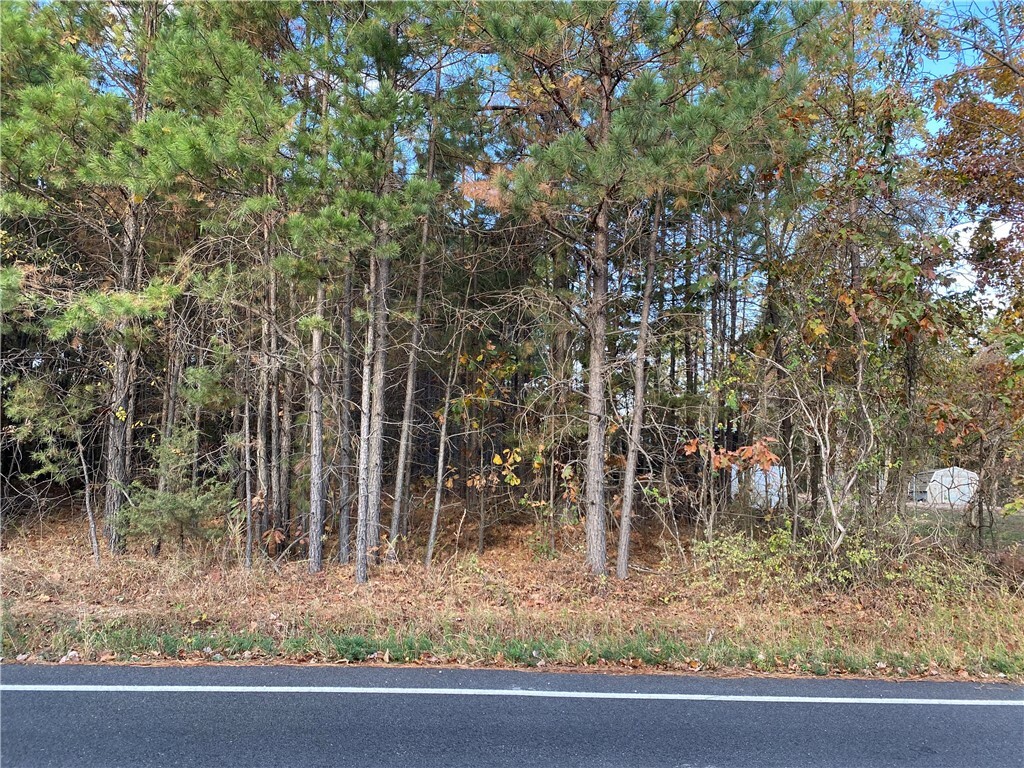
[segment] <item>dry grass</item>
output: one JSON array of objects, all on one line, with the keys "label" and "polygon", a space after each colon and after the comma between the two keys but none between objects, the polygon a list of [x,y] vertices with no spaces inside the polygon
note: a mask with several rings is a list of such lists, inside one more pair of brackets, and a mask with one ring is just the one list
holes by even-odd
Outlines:
[{"label": "dry grass", "polygon": [[498,665],[590,665],[827,674],[912,675],[1024,679],[1024,598],[971,570],[959,575],[940,563],[879,579],[877,585],[843,589],[801,585],[795,575],[764,577],[736,565],[735,559],[710,558],[687,566],[653,552],[641,553],[645,568],[625,582],[584,577],[580,554],[569,550],[556,559],[537,559],[527,544],[532,528],[516,528],[483,555],[451,555],[429,571],[418,565],[381,566],[367,587],[356,588],[351,568],[332,564],[323,575],[309,576],[303,562],[261,563],[251,572],[225,565],[208,553],[177,553],[155,558],[130,554],[93,567],[80,529],[55,520],[32,533],[8,536],[2,553],[3,655],[53,662],[74,649],[82,660],[177,659],[253,659],[285,661],[402,661]]}]

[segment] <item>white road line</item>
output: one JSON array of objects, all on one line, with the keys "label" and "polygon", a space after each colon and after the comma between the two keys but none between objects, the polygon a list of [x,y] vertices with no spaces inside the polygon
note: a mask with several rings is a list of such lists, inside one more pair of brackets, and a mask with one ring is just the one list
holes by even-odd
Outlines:
[{"label": "white road line", "polygon": [[962,706],[1005,707],[1024,707],[1024,700],[842,697],[705,694],[632,692],[569,691],[561,690],[444,688],[296,686],[171,685],[99,685],[77,684],[0,684],[0,692],[123,693],[224,693],[247,694],[313,694],[520,697],[535,698],[718,702],[820,704]]}]

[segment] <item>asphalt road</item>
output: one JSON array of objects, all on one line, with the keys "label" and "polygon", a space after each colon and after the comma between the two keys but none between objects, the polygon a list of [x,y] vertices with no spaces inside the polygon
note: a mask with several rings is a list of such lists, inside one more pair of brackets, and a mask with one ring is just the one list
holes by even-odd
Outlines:
[{"label": "asphalt road", "polygon": [[224,766],[411,766],[418,768],[441,766],[733,767],[738,766],[841,767],[1024,768],[1024,688],[1001,685],[825,680],[713,679],[699,677],[532,673],[508,671],[319,667],[196,667],[176,668],[3,665],[0,669],[0,765],[5,767]]}]

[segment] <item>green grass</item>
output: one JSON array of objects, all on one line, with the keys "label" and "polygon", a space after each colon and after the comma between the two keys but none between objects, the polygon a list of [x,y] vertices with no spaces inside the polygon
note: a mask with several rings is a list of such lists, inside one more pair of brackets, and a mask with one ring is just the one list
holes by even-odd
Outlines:
[{"label": "green grass", "polygon": [[996,536],[1000,545],[1004,546],[1014,544],[1019,544],[1024,545],[1024,513],[1017,514],[996,518],[995,525]]},{"label": "green grass", "polygon": [[84,660],[126,661],[142,657],[207,659],[219,653],[226,661],[256,659],[286,661],[405,663],[464,663],[518,667],[593,666],[701,671],[739,669],[754,672],[781,672],[823,675],[852,673],[904,677],[926,675],[938,668],[947,672],[962,670],[973,676],[1004,676],[1017,680],[1024,679],[1024,653],[1000,647],[955,658],[941,648],[930,654],[908,654],[877,646],[872,653],[851,652],[841,647],[841,639],[826,635],[761,646],[736,643],[729,639],[714,639],[704,644],[686,644],[667,634],[642,632],[569,641],[558,637],[518,638],[445,631],[433,635],[390,631],[380,636],[334,631],[329,628],[311,626],[295,627],[278,637],[218,625],[198,633],[187,627],[164,627],[160,632],[144,625],[133,626],[121,620],[103,623],[85,619],[50,628],[45,637],[22,626],[7,610],[3,616],[2,655],[9,658],[25,653],[40,661],[56,661],[74,648]]},{"label": "green grass", "polygon": [[[915,535],[926,537],[937,536],[944,541],[958,541],[964,537],[964,512],[942,507],[929,509],[922,507],[917,510],[913,518],[912,531]],[[993,523],[994,544],[1000,547],[1008,547],[1017,544],[1024,545],[1024,513],[1017,513],[1006,515],[996,512]],[[986,530],[986,541],[990,541]]]}]

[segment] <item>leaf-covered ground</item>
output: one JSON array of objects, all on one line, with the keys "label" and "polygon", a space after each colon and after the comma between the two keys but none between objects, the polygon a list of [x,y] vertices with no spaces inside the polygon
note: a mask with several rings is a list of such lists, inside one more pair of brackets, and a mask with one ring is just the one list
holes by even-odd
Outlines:
[{"label": "leaf-covered ground", "polygon": [[698,671],[946,677],[1024,680],[1024,591],[1019,587],[1024,557],[1011,551],[996,560],[953,558],[926,552],[888,566],[870,562],[856,575],[809,565],[796,555],[735,536],[682,558],[668,548],[638,553],[638,567],[627,582],[582,577],[582,555],[570,547],[551,559],[540,555],[532,526],[512,527],[481,556],[450,547],[429,572],[417,563],[380,566],[368,586],[356,588],[350,567],[332,564],[323,575],[309,576],[304,561],[259,562],[252,572],[223,564],[222,550],[178,552],[152,558],[139,551],[92,566],[80,527],[55,520],[6,537],[0,561],[3,577],[3,658],[27,661],[191,661],[441,663],[494,666],[650,668]]}]

